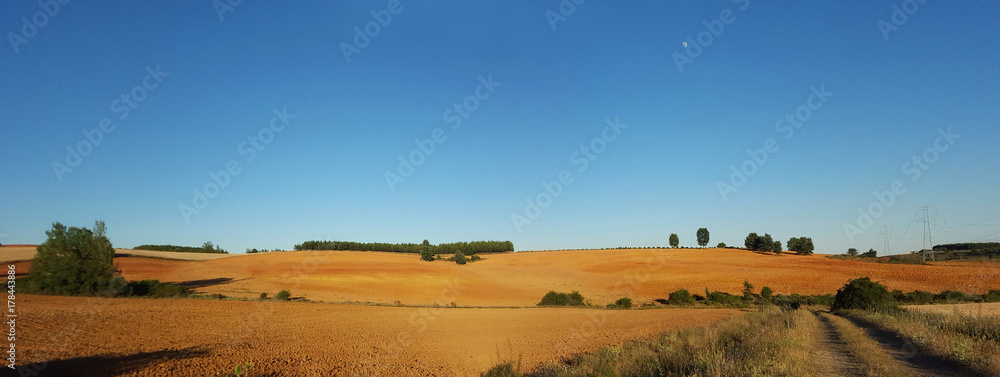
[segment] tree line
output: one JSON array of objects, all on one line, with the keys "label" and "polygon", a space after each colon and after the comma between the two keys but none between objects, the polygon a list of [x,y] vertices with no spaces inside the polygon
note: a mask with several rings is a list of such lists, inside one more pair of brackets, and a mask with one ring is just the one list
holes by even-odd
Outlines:
[{"label": "tree line", "polygon": [[174,252],[183,252],[206,253],[217,253],[228,254],[228,252],[217,245],[212,245],[214,244],[210,241],[204,243],[202,247],[194,247],[170,245],[140,245],[133,248],[135,250],[165,251]]},{"label": "tree line", "polygon": [[445,243],[432,245],[426,240],[422,243],[367,243],[343,241],[308,241],[294,245],[294,250],[340,250],[394,252],[399,253],[420,253],[428,249],[432,254],[453,254],[457,252],[462,252],[466,254],[512,252],[514,248],[512,241],[480,241]]},{"label": "tree line", "polygon": [[974,255],[979,255],[1000,254],[1000,242],[983,242],[979,243],[961,243],[949,244],[935,245],[932,250],[939,251],[962,251],[967,250]]}]

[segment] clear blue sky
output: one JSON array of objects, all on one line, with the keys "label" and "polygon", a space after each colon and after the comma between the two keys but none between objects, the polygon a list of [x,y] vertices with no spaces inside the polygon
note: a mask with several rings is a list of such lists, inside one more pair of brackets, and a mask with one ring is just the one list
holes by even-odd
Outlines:
[{"label": "clear blue sky", "polygon": [[[104,219],[115,247],[155,244],[199,245],[208,239],[234,253],[249,248],[286,248],[309,239],[433,243],[483,239],[512,240],[518,250],[666,245],[669,233],[679,233],[682,245],[693,246],[696,228],[708,227],[715,242],[741,245],[747,232],[767,232],[783,242],[793,236],[812,236],[818,252],[842,253],[849,247],[883,249],[882,227],[889,228],[892,252],[920,249],[922,233],[916,210],[929,205],[935,243],[1000,240],[1000,129],[1000,4],[986,1],[927,2],[903,19],[890,1],[811,2],[653,1],[582,3],[562,18],[557,1],[434,2],[404,0],[389,13],[387,1],[302,1],[289,5],[250,0],[220,12],[208,1],[69,2],[50,15],[36,2],[7,2],[0,6],[0,130],[0,243],[41,243],[52,221],[82,227]],[[771,137],[779,148],[724,201],[717,183],[730,183],[731,166],[742,167],[749,149],[764,148]],[[843,229],[897,179],[905,189],[853,242]],[[517,229],[511,215],[525,216],[525,198],[536,198],[565,169],[573,180],[532,222]],[[444,139],[413,173],[390,189],[385,172],[398,174],[399,156],[407,157],[439,128]],[[240,172],[197,214],[182,216],[181,204],[194,207],[194,189],[203,190],[233,160]],[[778,121],[809,104],[813,86],[832,93],[789,138]],[[949,126],[959,136],[945,151],[926,154],[934,159],[914,181],[912,157],[923,154]],[[52,163],[67,164],[67,148],[88,143],[85,130],[103,137],[71,172],[57,173]],[[346,59],[342,43],[354,45],[355,30],[373,21],[372,11],[392,17]],[[603,134],[615,138],[584,167],[578,151]],[[455,130],[455,103],[476,106]],[[278,133],[267,129],[277,108],[296,117],[274,123]],[[628,126],[604,133],[607,118]],[[274,138],[253,148],[247,138]],[[492,75],[495,86],[479,88]],[[678,70],[678,55],[690,59]]]}]

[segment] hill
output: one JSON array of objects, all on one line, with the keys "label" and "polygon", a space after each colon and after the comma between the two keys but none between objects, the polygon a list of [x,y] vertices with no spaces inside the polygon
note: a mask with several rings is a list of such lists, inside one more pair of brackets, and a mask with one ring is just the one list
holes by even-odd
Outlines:
[{"label": "hill", "polygon": [[[407,305],[449,304],[453,301],[462,306],[534,306],[548,290],[577,291],[598,304],[606,304],[626,295],[638,303],[666,297],[670,292],[682,288],[700,294],[705,288],[738,294],[745,279],[759,288],[769,286],[777,293],[832,294],[849,279],[864,276],[883,282],[891,289],[938,291],[950,289],[979,294],[1000,287],[1000,273],[989,263],[970,263],[942,265],[891,264],[831,259],[819,254],[809,256],[761,254],[739,249],[628,249],[623,250],[582,250],[495,254],[485,255],[484,260],[463,266],[443,261],[425,262],[411,254],[341,251],[298,251],[233,256],[197,261],[120,257],[115,259],[124,277],[129,280],[156,279],[166,282],[186,282],[200,292],[254,298],[263,292],[273,294],[287,288],[295,296],[318,301],[344,302],[351,301],[391,304],[397,301]],[[454,286],[461,287],[460,293],[452,299],[442,298],[441,292]],[[27,266],[20,266],[18,271],[27,271]]]}]

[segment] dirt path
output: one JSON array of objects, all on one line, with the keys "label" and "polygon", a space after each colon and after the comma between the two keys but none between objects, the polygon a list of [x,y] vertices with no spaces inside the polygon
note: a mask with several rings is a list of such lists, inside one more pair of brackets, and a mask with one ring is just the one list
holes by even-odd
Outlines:
[{"label": "dirt path", "polygon": [[978,374],[952,362],[934,356],[919,352],[915,345],[891,332],[883,330],[872,324],[854,318],[844,317],[849,321],[866,332],[868,336],[875,340],[885,352],[897,360],[916,375],[921,376],[978,376]]},{"label": "dirt path", "polygon": [[824,375],[849,376],[864,376],[863,371],[859,367],[859,363],[853,359],[845,343],[837,331],[827,318],[813,311],[821,327],[820,332],[822,337],[816,340],[816,348],[814,356],[815,363],[821,366],[824,371]]}]

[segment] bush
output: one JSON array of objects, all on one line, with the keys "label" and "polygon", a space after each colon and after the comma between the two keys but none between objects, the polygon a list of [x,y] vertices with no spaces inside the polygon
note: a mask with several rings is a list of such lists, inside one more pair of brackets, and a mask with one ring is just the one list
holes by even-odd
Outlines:
[{"label": "bush", "polygon": [[568,294],[551,291],[549,291],[537,305],[540,306],[585,306],[584,299],[580,293],[576,291]]},{"label": "bush", "polygon": [[261,293],[259,297],[260,300],[266,300],[268,297],[266,291],[265,293]]},{"label": "bush", "polygon": [[706,298],[709,303],[714,304],[725,306],[740,307],[746,306],[746,302],[742,296],[733,295],[728,293],[715,291],[715,292],[708,293]]},{"label": "bush", "polygon": [[435,259],[435,255],[432,248],[426,247],[420,250],[420,252],[421,260],[428,261],[434,261]]},{"label": "bush", "polygon": [[856,309],[872,311],[892,311],[898,308],[896,301],[891,293],[887,290],[885,286],[877,282],[873,282],[869,277],[864,277],[851,280],[843,287],[838,290],[832,306],[832,310],[847,309]]},{"label": "bush", "polygon": [[463,265],[467,263],[467,260],[465,254],[461,251],[457,251],[454,256],[454,261],[455,259],[456,264]]},{"label": "bush", "polygon": [[670,293],[667,303],[671,305],[690,305],[695,302],[695,298],[685,289],[682,289]]},{"label": "bush", "polygon": [[761,291],[760,296],[763,301],[767,303],[770,303],[773,297],[773,291],[770,287],[764,286]]},{"label": "bush", "polygon": [[276,300],[286,301],[290,299],[291,297],[290,292],[287,290],[281,290],[276,296]]},{"label": "bush", "polygon": [[990,290],[989,293],[984,296],[984,301],[989,302],[1000,302],[1000,290]]},{"label": "bush", "polygon": [[727,248],[727,246],[724,242],[720,242],[719,244],[718,242],[717,248]]},{"label": "bush", "polygon": [[615,308],[628,309],[632,307],[632,302],[630,298],[626,297],[617,300],[615,303],[608,305],[609,308]]},{"label": "bush", "polygon": [[59,222],[54,223],[51,230],[46,232],[48,239],[41,245],[37,247],[37,253],[31,263],[26,281],[26,291],[33,292],[55,294],[98,294],[110,296],[118,295],[124,284],[113,261],[115,252],[109,239],[105,236],[106,230],[103,222],[97,221],[93,230],[74,227],[67,228]]},{"label": "bush", "polygon": [[789,239],[788,243],[786,245],[789,251],[793,251],[800,255],[809,255],[813,254],[814,249],[813,240],[809,237],[800,237],[796,238],[794,237]]},{"label": "bush", "polygon": [[142,281],[132,281],[127,283],[123,291],[123,295],[132,296],[156,298],[177,297],[186,297],[190,295],[190,289],[184,286],[176,284],[162,283],[157,280],[144,280]]},{"label": "bush", "polygon": [[951,303],[968,302],[972,302],[977,301],[977,297],[960,291],[955,291],[947,290],[942,292],[934,297],[935,301],[943,303]]}]

